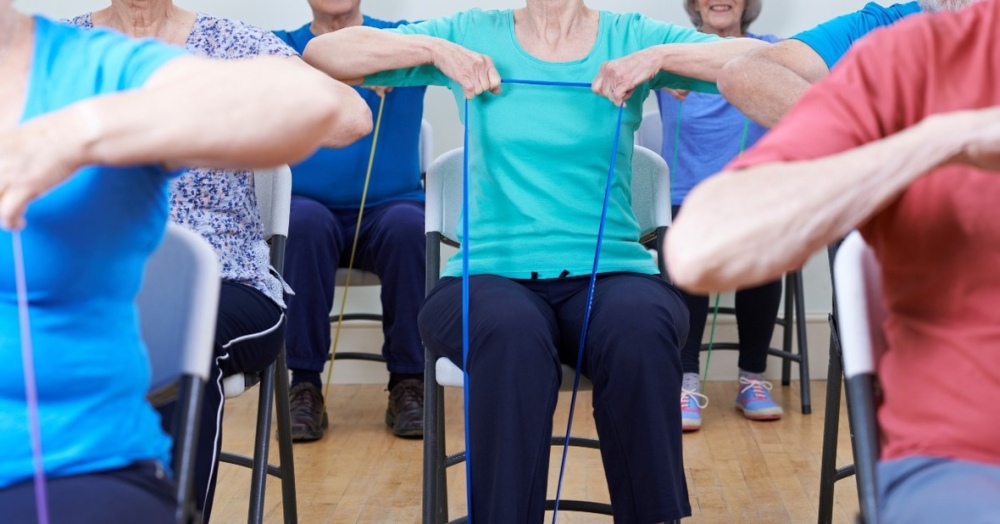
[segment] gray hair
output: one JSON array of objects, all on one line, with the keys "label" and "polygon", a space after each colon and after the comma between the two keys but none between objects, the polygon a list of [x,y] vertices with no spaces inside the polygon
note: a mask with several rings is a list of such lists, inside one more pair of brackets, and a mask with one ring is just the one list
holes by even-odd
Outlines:
[{"label": "gray hair", "polygon": [[[752,23],[759,17],[762,7],[762,0],[746,0],[744,10],[741,19],[741,32],[745,34]],[[684,0],[684,7],[693,25],[700,30],[703,24],[702,16],[698,10],[696,4],[698,0]]]},{"label": "gray hair", "polygon": [[948,10],[957,11],[980,0],[920,0],[919,3],[924,11],[946,11]]}]

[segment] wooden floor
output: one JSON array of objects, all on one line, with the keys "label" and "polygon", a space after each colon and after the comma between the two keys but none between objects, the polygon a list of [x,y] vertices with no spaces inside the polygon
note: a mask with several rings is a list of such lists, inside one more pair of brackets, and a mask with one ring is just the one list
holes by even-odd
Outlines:
[{"label": "wooden floor", "polygon": [[[797,382],[788,387],[775,386],[773,393],[786,410],[784,419],[774,422],[750,422],[732,407],[736,384],[732,382],[710,382],[706,391],[712,402],[703,413],[703,430],[683,437],[685,462],[693,516],[685,523],[816,523],[826,382],[814,381],[812,391],[814,402],[812,415],[801,415]],[[381,386],[334,385],[327,406],[332,426],[322,441],[294,445],[299,519],[302,524],[323,523],[417,523],[421,514],[421,441],[394,438],[382,423],[388,393]],[[573,448],[569,454],[563,497],[609,500],[598,452]],[[221,465],[212,523],[246,523],[249,482],[249,470],[231,465]],[[252,446],[256,390],[226,404],[224,449],[248,452]],[[462,437],[461,391],[446,391],[448,451],[460,448]],[[858,507],[853,478],[838,482],[834,522],[851,523]],[[464,469],[457,467],[448,475],[450,516],[464,514]],[[576,420],[573,434],[595,435],[589,392],[581,392]],[[279,480],[268,479],[265,523],[282,522]],[[846,410],[842,407],[838,466],[852,459],[846,425]],[[610,522],[610,518],[560,512],[560,523]],[[562,394],[555,427],[564,427],[569,403],[569,393]],[[553,449],[549,491],[554,493],[561,447]],[[272,457],[277,460],[277,444],[273,444]]]}]

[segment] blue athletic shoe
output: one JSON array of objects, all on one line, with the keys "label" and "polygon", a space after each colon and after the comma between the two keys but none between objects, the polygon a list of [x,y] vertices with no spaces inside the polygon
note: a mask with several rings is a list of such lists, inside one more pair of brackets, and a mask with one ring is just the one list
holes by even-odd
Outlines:
[{"label": "blue athletic shoe", "polygon": [[771,383],[741,376],[739,380],[741,388],[736,399],[736,409],[742,411],[745,417],[752,420],[776,420],[781,418],[783,413],[782,408],[771,397],[769,391],[772,387]]},{"label": "blue athletic shoe", "polygon": [[701,409],[707,407],[708,403],[708,398],[698,392],[686,389],[682,389],[681,396],[682,431],[686,432],[699,430],[701,426]]}]

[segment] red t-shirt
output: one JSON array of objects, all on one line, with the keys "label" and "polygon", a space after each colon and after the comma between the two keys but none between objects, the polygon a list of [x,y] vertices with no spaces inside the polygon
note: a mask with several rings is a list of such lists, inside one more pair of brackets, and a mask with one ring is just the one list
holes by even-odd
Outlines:
[{"label": "red t-shirt", "polygon": [[[884,437],[883,459],[925,455],[1000,464],[1000,174],[951,165],[920,177],[895,201],[859,228],[881,262],[885,302],[891,315],[884,327],[890,348],[878,364],[885,391],[885,400],[878,414]],[[777,126],[759,144],[729,166],[733,170],[771,162],[821,158],[890,136],[933,114],[999,105],[1000,95],[1000,0],[988,0],[958,12],[916,16],[869,36],[852,50],[826,80],[812,88]]]}]

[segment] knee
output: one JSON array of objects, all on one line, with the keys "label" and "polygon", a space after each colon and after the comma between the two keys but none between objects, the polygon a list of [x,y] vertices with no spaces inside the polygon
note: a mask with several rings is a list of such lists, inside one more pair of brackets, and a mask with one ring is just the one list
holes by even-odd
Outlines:
[{"label": "knee", "polygon": [[309,198],[298,196],[293,196],[291,203],[289,221],[289,242],[310,242],[316,239],[333,237],[336,229],[331,211],[320,203]]}]

